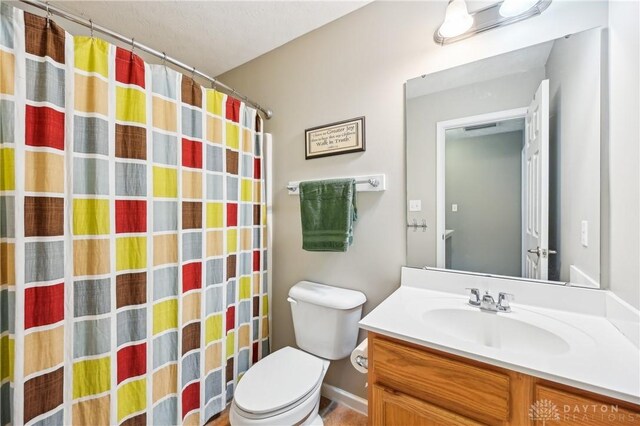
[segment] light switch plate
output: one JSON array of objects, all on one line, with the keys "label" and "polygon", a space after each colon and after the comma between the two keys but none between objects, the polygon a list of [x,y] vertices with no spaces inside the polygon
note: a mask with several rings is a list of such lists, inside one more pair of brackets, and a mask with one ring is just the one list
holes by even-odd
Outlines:
[{"label": "light switch plate", "polygon": [[457,212],[458,210],[458,205],[456,204],[452,204],[451,208],[452,212]]},{"label": "light switch plate", "polygon": [[588,247],[588,221],[584,220],[581,223],[581,243],[584,247]]},{"label": "light switch plate", "polygon": [[409,203],[409,211],[412,212],[418,212],[422,210],[421,205],[421,200],[410,200]]}]

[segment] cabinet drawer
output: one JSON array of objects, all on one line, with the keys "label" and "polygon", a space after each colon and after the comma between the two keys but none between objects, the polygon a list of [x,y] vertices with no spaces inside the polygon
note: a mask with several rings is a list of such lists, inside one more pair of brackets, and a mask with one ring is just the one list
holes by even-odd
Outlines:
[{"label": "cabinet drawer", "polygon": [[501,423],[509,420],[510,410],[510,379],[508,375],[474,366],[396,342],[387,341],[376,336],[372,343],[373,355],[372,370],[377,382],[411,396],[427,401],[451,411],[472,419],[488,423]]},{"label": "cabinet drawer", "polygon": [[538,384],[535,388],[535,403],[532,407],[530,414],[537,425],[552,424],[552,420],[558,421],[562,426],[579,425],[601,426],[605,425],[636,424],[640,423],[640,413],[619,406],[615,403],[608,403],[570,392]]},{"label": "cabinet drawer", "polygon": [[415,425],[426,426],[482,426],[482,424],[462,416],[438,407],[418,399],[378,385],[374,385],[372,390],[374,404],[372,411],[371,425],[376,426],[385,426],[394,425],[411,426]]}]

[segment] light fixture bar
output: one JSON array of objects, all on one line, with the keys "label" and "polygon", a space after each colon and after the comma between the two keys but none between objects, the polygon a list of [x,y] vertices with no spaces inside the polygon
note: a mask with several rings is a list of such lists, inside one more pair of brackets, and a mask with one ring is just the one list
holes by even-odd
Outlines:
[{"label": "light fixture bar", "polygon": [[518,15],[510,17],[503,17],[499,11],[503,1],[474,12],[470,14],[473,18],[473,25],[465,32],[459,35],[452,37],[443,37],[437,29],[434,34],[434,40],[437,44],[444,45],[456,42],[486,31],[519,22],[541,14],[551,4],[552,0],[541,0],[530,9]]}]

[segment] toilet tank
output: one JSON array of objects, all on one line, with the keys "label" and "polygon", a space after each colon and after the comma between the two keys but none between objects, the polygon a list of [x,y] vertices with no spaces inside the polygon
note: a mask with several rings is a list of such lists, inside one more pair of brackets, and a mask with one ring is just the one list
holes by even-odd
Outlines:
[{"label": "toilet tank", "polygon": [[344,358],[350,355],[356,345],[359,327],[358,323],[361,318],[362,306],[367,299],[362,292],[305,281],[301,281],[290,288],[288,300],[291,306],[296,342],[299,348],[324,359],[335,360]]}]

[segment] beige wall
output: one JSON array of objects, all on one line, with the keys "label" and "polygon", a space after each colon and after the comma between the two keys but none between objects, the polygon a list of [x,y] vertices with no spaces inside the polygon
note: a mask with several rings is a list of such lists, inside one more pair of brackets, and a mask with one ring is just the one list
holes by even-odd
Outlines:
[{"label": "beige wall", "polygon": [[[601,201],[600,153],[601,137],[601,67],[602,31],[594,30],[580,33],[567,38],[561,38],[556,41],[546,64],[546,76],[549,80],[550,110],[550,158],[555,160],[550,166],[550,191],[550,224],[549,247],[558,251],[557,257],[550,259],[550,270],[555,266],[560,281],[570,281],[569,268],[573,265],[596,282],[600,283],[600,262],[601,252],[600,235]],[[588,246],[584,247],[581,242],[581,223],[584,219],[588,222]]]},{"label": "beige wall", "polygon": [[[449,46],[441,47],[432,42],[432,34],[444,15],[446,1],[432,2],[375,2],[343,18],[293,41],[222,76],[221,80],[273,108],[274,118],[266,123],[266,129],[274,134],[274,167],[273,340],[274,349],[295,344],[290,311],[285,298],[289,288],[299,280],[307,279],[364,291],[368,299],[364,312],[369,311],[396,289],[399,283],[400,267],[405,261],[406,234],[405,227],[404,82],[410,78],[502,53],[607,23],[607,5],[600,2],[578,2],[554,1],[543,15],[519,24],[489,32]],[[285,185],[290,180],[361,174],[386,172],[389,182],[386,193],[363,193],[358,200],[360,217],[355,230],[355,243],[348,253],[311,253],[302,251],[298,198],[286,194]],[[305,161],[303,140],[304,128],[363,115],[367,117],[367,152]],[[347,360],[332,362],[326,382],[362,396],[366,395],[364,375],[356,373]]]}]

